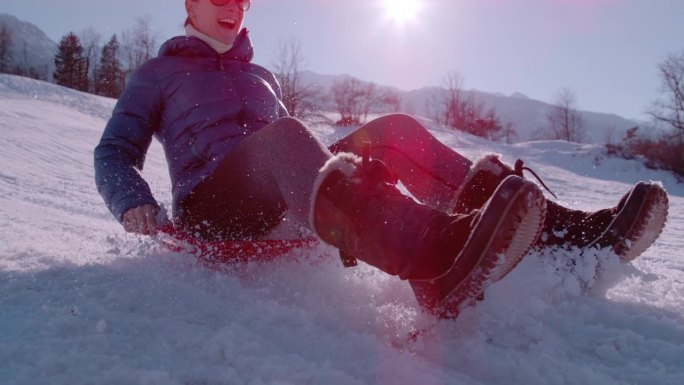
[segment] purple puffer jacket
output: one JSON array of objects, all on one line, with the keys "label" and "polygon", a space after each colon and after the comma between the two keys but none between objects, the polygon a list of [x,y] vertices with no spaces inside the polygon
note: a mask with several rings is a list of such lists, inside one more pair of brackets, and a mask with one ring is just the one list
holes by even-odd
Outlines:
[{"label": "purple puffer jacket", "polygon": [[253,48],[247,30],[243,29],[238,36],[232,49],[221,55],[197,37],[174,37],[162,46],[158,57],[147,62],[134,74],[118,101],[101,139],[94,152],[96,185],[112,214],[121,222],[124,211],[145,204],[157,205],[147,184],[139,174],[153,136],[163,145],[171,176],[174,211],[176,215],[177,205],[204,177],[211,174],[223,158],[242,140],[261,128],[283,116],[287,116],[287,112],[281,101],[280,87],[274,75],[262,67],[252,64]]}]

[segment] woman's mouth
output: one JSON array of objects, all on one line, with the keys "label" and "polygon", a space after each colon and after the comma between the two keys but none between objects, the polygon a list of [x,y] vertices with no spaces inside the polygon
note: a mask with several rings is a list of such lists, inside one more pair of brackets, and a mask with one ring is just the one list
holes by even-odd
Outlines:
[{"label": "woman's mouth", "polygon": [[218,20],[218,24],[222,27],[230,29],[234,29],[236,26],[237,22],[235,19],[231,18],[223,18]]}]

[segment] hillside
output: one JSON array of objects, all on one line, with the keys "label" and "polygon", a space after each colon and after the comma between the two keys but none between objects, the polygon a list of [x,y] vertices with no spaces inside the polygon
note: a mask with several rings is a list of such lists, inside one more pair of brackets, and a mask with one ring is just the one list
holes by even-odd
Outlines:
[{"label": "hillside", "polygon": [[[229,266],[219,272],[197,264],[193,256],[162,251],[150,239],[125,234],[107,211],[93,184],[92,151],[115,102],[42,82],[0,74],[0,164],[0,228],[0,382],[4,384],[378,384],[653,384],[678,385],[684,383],[684,239],[684,187],[667,174],[646,169],[638,162],[603,158],[599,147],[558,142],[536,142],[507,146],[436,128],[430,128],[443,142],[474,159],[485,151],[500,151],[508,162],[521,157],[542,176],[565,204],[578,209],[594,209],[614,204],[629,185],[640,179],[661,179],[672,196],[668,226],[658,242],[631,265],[618,265],[610,252],[569,253],[532,252],[514,272],[486,292],[485,299],[453,321],[441,321],[420,313],[407,284],[363,265],[344,270],[331,249],[322,246],[295,261]],[[144,173],[160,203],[170,204],[168,177],[160,147],[153,144]],[[317,126],[316,134],[328,144],[345,133]],[[414,330],[426,330],[415,342],[407,338]]]},{"label": "hillside", "polygon": [[48,37],[40,28],[33,24],[28,22],[22,21],[11,15],[4,13],[0,13],[0,25],[3,24],[7,26],[12,35],[12,43],[10,52],[14,62],[23,67],[34,67],[41,75],[45,75],[45,78],[50,79],[54,68],[54,57],[58,48],[57,44]]}]

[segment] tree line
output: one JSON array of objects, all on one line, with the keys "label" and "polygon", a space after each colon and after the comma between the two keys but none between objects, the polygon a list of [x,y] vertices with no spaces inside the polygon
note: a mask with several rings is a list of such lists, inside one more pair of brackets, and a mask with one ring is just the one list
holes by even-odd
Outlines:
[{"label": "tree line", "polygon": [[88,29],[79,36],[72,32],[64,36],[59,43],[57,53],[54,60],[55,68],[53,75],[55,83],[67,87],[107,97],[118,98],[124,90],[126,79],[145,62],[154,57],[157,46],[157,40],[150,26],[149,18],[138,18],[132,28],[123,32],[120,40],[115,33],[98,52],[100,37],[94,30]]},{"label": "tree line", "polygon": [[[60,40],[54,59],[54,70],[51,75],[54,83],[66,87],[107,97],[118,98],[124,89],[126,80],[138,67],[156,54],[157,42],[148,18],[138,18],[132,28],[121,33],[121,38],[114,33],[103,46],[100,45],[101,37],[94,29],[90,28],[79,33],[69,32]],[[13,42],[12,31],[4,24],[0,24],[0,73],[9,73],[48,81],[48,70],[40,71],[26,64],[22,65],[12,54]]]},{"label": "tree line", "polygon": [[[283,90],[283,102],[292,116],[306,120],[317,119],[326,119],[321,110],[322,104],[330,105],[340,117],[333,124],[341,126],[357,126],[366,122],[372,113],[407,112],[413,107],[405,105],[398,92],[388,88],[383,88],[372,82],[365,82],[350,76],[344,76],[333,82],[327,93],[315,85],[307,82],[302,75],[307,65],[299,42],[295,40],[283,41],[273,63],[274,72]],[[471,97],[465,97],[466,92],[462,89],[461,76],[457,74],[447,76],[445,92],[438,93],[427,107],[431,118],[441,125],[490,139],[511,141],[516,135],[511,123],[503,124],[493,109],[486,109],[484,104]]]},{"label": "tree line", "polygon": [[[320,107],[324,100],[331,99],[340,118],[335,124],[342,125],[356,125],[363,124],[371,112],[387,111],[407,112],[398,94],[348,76],[334,82],[328,94],[302,79],[306,61],[298,42],[290,41],[282,44],[273,66],[277,77],[283,89],[283,102],[293,116],[305,119],[322,116]],[[653,126],[662,128],[663,134],[653,135],[654,130],[640,130],[637,126],[628,131],[620,143],[606,145],[608,154],[632,158],[641,157],[649,167],[671,170],[684,177],[684,50],[678,54],[671,54],[658,67],[661,84],[661,97],[652,103],[646,112],[651,116]],[[427,104],[428,117],[442,126],[451,128],[489,139],[512,142],[517,135],[511,123],[502,123],[494,108],[490,108],[463,88],[464,79],[457,71],[446,75],[441,88]],[[545,124],[537,129],[532,139],[561,140],[580,143],[588,140],[586,123],[577,107],[577,94],[572,88],[564,87],[558,91],[551,106],[545,115]]]}]

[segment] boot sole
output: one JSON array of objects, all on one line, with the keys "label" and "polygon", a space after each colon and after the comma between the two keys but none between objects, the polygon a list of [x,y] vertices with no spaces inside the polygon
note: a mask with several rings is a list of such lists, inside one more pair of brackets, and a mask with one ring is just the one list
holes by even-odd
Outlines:
[{"label": "boot sole", "polygon": [[522,259],[533,246],[541,232],[545,215],[545,199],[542,192],[533,183],[515,176],[510,176],[501,183],[487,204],[486,208],[475,225],[469,239],[453,265],[444,275],[428,281],[410,281],[421,307],[441,317],[448,318],[455,318],[461,309],[482,295],[485,289],[508,274]]},{"label": "boot sole", "polygon": [[[601,236],[588,246],[603,247],[612,246],[614,251],[624,263],[634,260],[653,244],[662,232],[668,215],[669,204],[667,194],[660,185],[649,182],[639,182],[632,190],[623,208],[616,216]],[[618,239],[617,243],[611,242],[610,239]]]}]

